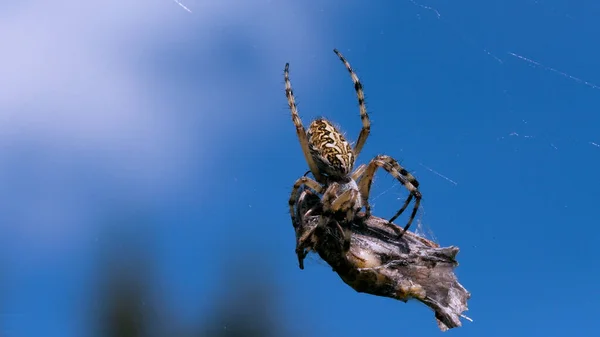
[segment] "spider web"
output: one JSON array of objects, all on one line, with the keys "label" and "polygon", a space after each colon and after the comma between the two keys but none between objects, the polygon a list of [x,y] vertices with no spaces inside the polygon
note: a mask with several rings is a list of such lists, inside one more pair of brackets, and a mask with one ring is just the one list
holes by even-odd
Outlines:
[{"label": "spider web", "polygon": [[[574,70],[572,65],[551,61],[549,55],[531,55],[521,50],[506,48],[500,48],[492,42],[476,38],[462,30],[454,23],[458,21],[428,3],[436,0],[407,0],[416,7],[419,13],[414,14],[421,20],[438,20],[462,42],[462,47],[468,46],[489,60],[489,64],[506,69],[523,66],[521,72],[528,71],[532,74],[547,73],[556,77],[556,80],[570,82],[584,90],[594,91],[600,89],[600,80],[594,80],[592,76]],[[513,124],[510,129],[488,136],[501,145],[510,142],[531,149],[536,148],[562,152],[567,145],[586,147],[594,151],[600,151],[600,136],[596,139],[583,139],[577,136],[566,139],[558,139],[547,130],[532,127],[539,122],[518,116],[513,111],[513,98],[510,88],[503,88],[502,93],[508,114],[505,118],[511,120]],[[394,207],[399,207],[407,196],[407,190],[387,174],[381,172],[376,175],[372,195],[370,199],[375,215],[383,217],[393,214]],[[427,181],[427,187],[438,184],[459,190],[469,183],[456,177],[456,173],[448,172],[434,163],[413,158],[407,167],[422,182]],[[437,238],[428,223],[427,210],[427,194],[424,199],[411,228],[416,234],[437,242]],[[577,21],[577,17],[557,8],[542,0],[525,0],[522,5],[537,8],[540,14],[553,16],[559,20]],[[319,258],[317,254],[311,252],[307,257],[307,262],[329,268],[328,264]],[[410,212],[410,205],[403,215],[395,221],[401,226]],[[177,0],[172,0],[187,11],[192,12]],[[528,167],[532,169],[543,169],[543,167]],[[492,13],[482,13],[482,17]],[[378,206],[385,206],[381,210]]]},{"label": "spider web", "polygon": [[[493,66],[506,69],[522,66],[520,71],[533,74],[546,73],[555,77],[557,81],[571,82],[581,90],[593,91],[600,89],[600,81],[580,71],[573,70],[574,66],[550,60],[549,55],[531,55],[521,50],[500,48],[492,42],[476,38],[462,30],[454,23],[458,21],[429,3],[436,0],[407,0],[419,13],[414,14],[421,20],[437,20],[447,27],[462,44],[463,49],[467,46],[488,60]],[[513,111],[513,98],[510,88],[503,88],[502,96],[506,104],[506,110],[511,113],[504,118],[511,120],[513,124],[511,128],[495,134],[487,135],[499,144],[514,144],[531,149],[544,148],[549,151],[566,152],[567,145],[586,147],[592,151],[600,151],[600,136],[596,139],[586,139],[576,136],[566,139],[558,139],[547,130],[533,127],[540,122],[520,117]],[[374,214],[381,217],[388,217],[401,206],[407,195],[406,189],[397,181],[384,172],[378,172],[375,178],[373,192],[370,199]],[[453,189],[459,190],[469,183],[466,179],[458,177],[456,173],[438,164],[412,157],[406,166],[428,189],[437,184]],[[429,223],[428,212],[440,214],[438,210],[429,209],[427,203],[428,194],[426,193],[410,230],[418,235],[439,243],[432,229],[441,224]],[[540,14],[551,15],[560,20],[576,21],[576,17],[553,6],[542,0],[525,0],[521,6],[532,6],[538,8]],[[307,263],[322,266],[329,270],[329,265],[321,259],[312,251],[307,257]],[[395,221],[398,225],[402,226],[410,213],[412,203],[404,214]],[[172,1],[191,14],[191,10],[178,0]],[[391,155],[395,155],[394,149],[382,149]],[[531,169],[545,169],[541,167],[527,167]],[[482,17],[492,13],[482,13]],[[474,156],[479,153],[469,153]],[[300,154],[295,148],[296,155]]]},{"label": "spider web", "polygon": [[[594,90],[600,90],[600,81],[593,81],[585,78],[581,75],[568,72],[565,67],[548,64],[542,59],[537,59],[520,53],[516,50],[508,49],[496,51],[492,51],[482,42],[475,39],[457,27],[450,18],[446,17],[443,12],[425,3],[425,1],[407,0],[427,13],[422,16],[427,16],[431,19],[440,21],[454,33],[456,37],[471,47],[478,49],[501,67],[505,67],[516,64],[512,60],[526,64],[534,71],[544,71]],[[555,150],[560,150],[560,141],[539,133],[534,135],[524,131],[516,131],[526,129],[531,126],[530,122],[524,119],[519,119],[514,131],[510,131],[503,135],[499,135],[496,139],[500,141],[511,139],[521,139],[528,142],[535,142],[540,146],[549,147]],[[553,6],[544,0],[526,0],[525,3],[536,8],[541,16],[555,17],[559,21],[566,21],[577,25],[577,17]],[[572,142],[568,145],[600,147],[600,139],[581,139],[573,137],[563,143]],[[454,185],[458,185],[458,183],[439,172],[427,166],[419,164],[434,175]],[[505,89],[503,93],[508,107],[508,111],[512,113],[512,98],[509,90]],[[417,13],[417,17],[421,18],[421,14]]]},{"label": "spider web", "polygon": [[[439,21],[452,32],[455,37],[470,48],[478,50],[498,66],[504,68],[517,66],[521,63],[526,65],[534,72],[547,72],[563,79],[593,90],[600,90],[600,81],[594,81],[587,79],[583,75],[570,73],[565,67],[547,63],[542,59],[535,58],[512,49],[493,50],[483,42],[478,40],[459,28],[455,23],[440,10],[426,3],[428,1],[406,0],[421,10],[415,15],[421,20],[435,20]],[[518,140],[526,143],[522,145],[550,148],[554,151],[560,151],[561,147],[569,145],[593,147],[600,150],[600,139],[580,139],[574,136],[567,139],[556,139],[543,132],[527,131],[535,128],[527,119],[516,119],[513,128],[504,134],[495,136],[496,141],[503,142],[510,140]],[[407,195],[406,190],[395,180],[381,179],[381,172],[375,176],[373,190],[380,190],[371,194],[370,202],[376,215],[383,216],[388,213],[388,209],[382,212],[376,210],[378,201],[386,205],[392,204],[392,200],[402,203]],[[526,0],[524,5],[532,6],[542,15],[548,16],[575,24],[577,20],[575,16],[553,6],[546,1],[540,0]],[[427,224],[426,201],[425,195],[417,216],[410,230],[419,235],[439,243],[431,227]],[[436,178],[459,189],[459,181],[423,163],[419,163],[421,170],[412,172],[419,180]],[[509,118],[513,118],[513,101],[510,90],[504,88],[502,92],[508,111],[512,113]],[[407,211],[395,221],[399,225],[403,225]],[[384,199],[389,197],[391,193],[392,197],[390,201]]]},{"label": "spider web", "polygon": [[193,12],[181,2],[178,0],[172,0],[182,8],[188,12],[191,13]]}]

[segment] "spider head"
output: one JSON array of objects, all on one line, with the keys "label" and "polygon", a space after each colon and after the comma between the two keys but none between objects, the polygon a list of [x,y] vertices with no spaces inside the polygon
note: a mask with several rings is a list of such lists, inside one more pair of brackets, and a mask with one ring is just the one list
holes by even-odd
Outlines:
[{"label": "spider head", "polygon": [[310,125],[307,131],[310,152],[320,172],[327,175],[331,179],[335,181],[344,181],[348,180],[353,168],[355,159],[352,148],[341,132],[328,120],[321,118],[313,121]]}]

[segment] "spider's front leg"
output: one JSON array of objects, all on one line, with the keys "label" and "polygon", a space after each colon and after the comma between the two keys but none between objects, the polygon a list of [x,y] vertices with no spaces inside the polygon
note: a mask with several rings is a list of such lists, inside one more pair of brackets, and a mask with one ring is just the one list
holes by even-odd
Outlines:
[{"label": "spider's front leg", "polygon": [[363,87],[358,77],[352,68],[350,64],[342,54],[336,49],[333,50],[339,58],[344,64],[349,73],[354,84],[355,91],[357,96],[361,120],[363,126],[355,144],[353,151],[355,157],[358,157],[370,133],[370,121],[365,102],[365,98],[364,94]]},{"label": "spider's front leg", "polygon": [[[297,202],[298,208],[296,212],[297,217],[301,223],[296,232],[296,253],[300,269],[304,269],[304,265],[303,261],[311,250],[315,250],[315,246],[319,244],[319,238],[324,234],[317,234],[317,230],[324,230],[328,231],[327,227],[335,229],[342,235],[344,241],[341,248],[345,251],[349,250],[350,246],[350,238],[349,231],[344,231],[339,222],[334,218],[334,214],[331,211],[323,212],[323,198],[316,195],[308,189],[304,189],[301,193]],[[337,188],[329,188],[324,192],[325,200],[336,199]],[[317,217],[317,223],[308,228],[306,226],[307,217]],[[314,204],[310,201],[305,201],[308,197],[317,199]],[[308,208],[306,203],[310,203]]]},{"label": "spider's front leg", "polygon": [[360,194],[358,189],[347,189],[340,193],[341,187],[339,183],[334,182],[327,188],[322,197],[323,211],[325,213],[330,213],[347,222],[353,222],[356,215],[362,207],[362,203],[360,199]]},{"label": "spider's front leg", "polygon": [[327,223],[334,221],[343,238],[343,251],[349,250],[350,246],[351,232],[350,227],[355,221],[356,216],[362,207],[362,202],[358,187],[353,179],[350,182],[342,185],[336,182],[332,183],[326,190],[323,195],[322,200],[323,213],[322,222]]},{"label": "spider's front leg", "polygon": [[296,180],[293,186],[289,201],[289,207],[291,219],[295,227],[298,224],[294,207],[298,198],[298,192],[300,188],[304,185],[310,188],[319,194],[322,194],[323,188],[318,182],[310,178],[303,176]]},{"label": "spider's front leg", "polygon": [[[292,190],[289,201],[290,214],[294,228],[298,228],[302,225],[303,217],[310,213],[314,208],[308,211],[303,216],[297,217],[295,208],[294,207],[297,201],[301,201],[298,195],[299,190],[302,186],[306,186],[314,191],[318,194],[322,194],[323,187],[319,183],[312,179],[305,176],[298,178],[294,184]],[[304,233],[301,237],[297,237],[296,253],[298,257],[300,269],[304,269],[303,261],[305,257],[310,249],[310,244],[307,242],[313,238],[311,237],[316,227]],[[307,195],[306,191],[302,194],[301,198],[303,198]],[[297,230],[295,235],[298,235]]]},{"label": "spider's front leg", "polygon": [[407,171],[393,158],[385,155],[377,155],[369,164],[359,183],[359,189],[365,203],[367,218],[371,213],[370,207],[368,200],[371,186],[376,170],[381,167],[403,184],[404,187],[408,189],[409,195],[400,209],[389,221],[388,224],[394,227],[397,232],[398,228],[391,223],[393,222],[409,205],[413,198],[415,198],[415,204],[407,224],[399,235],[400,238],[410,226],[415,217],[419,207],[422,196],[418,188],[419,184],[415,177]]},{"label": "spider's front leg", "polygon": [[311,154],[307,134],[302,122],[298,113],[297,107],[289,76],[289,63],[286,63],[284,70],[285,93],[287,98],[289,107],[291,112],[292,120],[295,126],[297,134],[301,147],[303,153],[310,170],[317,181],[324,182],[324,179],[315,162]]}]

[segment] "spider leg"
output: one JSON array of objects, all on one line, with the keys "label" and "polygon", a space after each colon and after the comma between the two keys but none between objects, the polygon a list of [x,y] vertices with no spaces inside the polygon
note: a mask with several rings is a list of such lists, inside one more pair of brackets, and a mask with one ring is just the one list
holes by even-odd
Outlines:
[{"label": "spider leg", "polygon": [[397,212],[389,221],[390,223],[394,221],[397,217],[403,213],[403,212],[408,206],[412,200],[413,198],[413,194],[411,193],[405,201],[405,202],[401,209],[397,211]]},{"label": "spider leg", "polygon": [[359,201],[360,195],[357,190],[347,190],[337,197],[329,206],[332,212],[346,212],[345,216],[344,227],[342,227],[336,219],[336,224],[338,229],[342,235],[343,239],[343,250],[346,251],[350,249],[351,239],[351,234],[350,225],[354,220],[356,214],[361,207],[360,202],[357,206],[357,201]]},{"label": "spider leg", "polygon": [[[361,197],[359,191],[356,189],[350,189],[346,190],[340,194],[338,194],[340,187],[339,183],[332,183],[323,194],[322,200],[323,210],[323,220],[328,223],[330,222],[333,214],[343,214],[343,219],[336,218],[334,221],[343,239],[342,248],[345,252],[350,248],[351,232],[349,228],[351,223],[353,223],[355,216],[362,206]],[[339,223],[340,219],[343,223],[344,227]]]},{"label": "spider leg", "polygon": [[296,254],[297,254],[299,264],[299,268],[303,270],[304,268],[303,260],[308,254],[312,248],[314,244],[313,239],[312,241],[312,236],[317,226],[308,231],[304,233],[301,237],[297,238]]},{"label": "spider leg", "polygon": [[[361,178],[365,171],[367,166],[366,164],[361,164],[360,166],[356,168],[354,172],[352,173],[351,178],[355,181],[359,181],[360,177]],[[365,205],[366,201],[364,200],[363,199],[362,194],[360,195],[361,199],[361,206],[360,208]],[[361,209],[357,209],[357,213],[359,210]]]},{"label": "spider leg", "polygon": [[[319,203],[303,213],[294,213],[299,221],[304,221],[305,217],[310,216],[319,216],[318,221],[315,226],[305,231],[301,236],[297,236],[296,252],[300,268],[304,269],[303,260],[310,251],[314,249],[315,241],[314,233],[319,228],[328,227],[338,231],[342,237],[341,247],[343,251],[349,251],[351,242],[351,232],[347,226],[343,228],[342,223],[346,224],[354,220],[354,216],[361,205],[360,192],[355,188],[339,193],[341,187],[339,183],[334,182],[325,189]],[[295,199],[295,195],[299,189],[303,184],[308,185],[312,183],[303,180],[308,178],[303,177],[297,180],[291,201]],[[299,203],[308,195],[313,193],[309,190],[305,189],[298,198]],[[317,183],[313,181],[320,189],[315,189],[320,195],[323,188]],[[335,214],[342,214],[343,218],[337,218]],[[304,212],[299,210],[296,212]]]},{"label": "spider leg", "polygon": [[313,175],[317,181],[323,183],[325,182],[323,177],[320,173],[317,166],[310,153],[307,134],[302,122],[298,114],[297,108],[289,76],[289,63],[286,63],[284,71],[285,91],[292,117],[292,120],[296,128],[297,135],[299,139],[302,151],[305,157],[305,159]]},{"label": "spider leg", "polygon": [[359,109],[362,123],[362,128],[356,143],[353,150],[355,158],[359,155],[369,135],[370,131],[370,120],[367,112],[363,88],[361,82],[349,63],[340,52],[336,49],[334,51],[339,58],[343,62],[351,76],[357,96],[359,105]]},{"label": "spider leg", "polygon": [[[304,265],[303,261],[310,251],[314,249],[315,244],[317,244],[317,240],[314,236],[315,231],[320,227],[322,227],[335,224],[336,228],[341,234],[343,238],[342,249],[345,251],[349,250],[350,246],[350,231],[344,230],[337,220],[333,219],[331,212],[323,212],[322,207],[323,202],[321,198],[321,202],[311,208],[303,214],[298,212],[299,221],[304,221],[305,218],[309,216],[319,216],[318,221],[316,225],[303,233],[301,236],[297,236],[296,252],[300,269],[304,269]],[[339,185],[332,188],[328,188],[325,193],[329,197],[325,198],[328,200],[335,199]],[[298,199],[298,203],[301,203],[308,195],[313,194],[310,190],[303,190]],[[312,213],[320,210],[320,214],[314,214]]]},{"label": "spider leg", "polygon": [[338,195],[339,187],[336,183],[332,183],[325,192],[322,199],[323,208],[324,212],[337,213],[345,212],[344,220],[347,222],[352,222],[356,213],[357,213],[361,206],[359,190],[353,189],[349,189]]},{"label": "spider leg", "polygon": [[312,179],[304,176],[298,179],[294,184],[292,190],[289,201],[289,207],[293,225],[297,226],[298,224],[294,208],[295,204],[298,199],[298,192],[301,186],[305,185],[312,189],[316,192],[320,194],[322,193],[322,187],[319,183]]},{"label": "spider leg", "polygon": [[303,235],[297,238],[296,251],[300,269],[304,269],[304,265],[303,261],[310,251],[314,250],[315,244],[318,244],[317,239],[313,235],[318,228],[325,226],[329,224],[333,221],[343,237],[342,248],[345,251],[349,250],[350,246],[350,231],[343,229],[338,222],[332,219],[330,216],[320,215],[318,221],[317,225],[313,227],[309,230],[303,233]]},{"label": "spider leg", "polygon": [[361,164],[360,166],[356,168],[354,172],[352,173],[351,178],[356,181],[362,176],[366,168],[366,164]]},{"label": "spider leg", "polygon": [[[297,195],[301,186],[305,185],[314,190],[321,195],[322,186],[315,181],[305,176],[303,176],[296,181],[293,187],[289,202],[291,216],[293,225],[296,230],[302,225],[305,217],[313,215],[311,214],[321,207],[321,202],[313,206],[307,211],[302,214],[303,210],[299,209],[295,211],[294,206],[297,200],[299,206],[306,197],[314,195],[310,190],[304,189],[298,198]],[[313,234],[317,226],[316,226],[305,232],[300,237],[296,231],[296,252],[298,259],[300,269],[304,269],[304,265],[303,261],[314,245]]]},{"label": "spider leg", "polygon": [[410,193],[402,208],[396,213],[388,223],[392,226],[391,221],[395,220],[407,207],[414,196],[415,202],[413,210],[406,226],[400,235],[400,237],[406,232],[414,219],[418,210],[422,196],[420,192],[417,188],[419,185],[418,181],[407,171],[399,165],[397,161],[391,157],[383,155],[378,155],[370,162],[364,174],[359,183],[359,189],[365,203],[366,209],[366,215],[370,217],[370,206],[368,201],[371,185],[376,171],[380,166],[395,178],[401,182]]}]

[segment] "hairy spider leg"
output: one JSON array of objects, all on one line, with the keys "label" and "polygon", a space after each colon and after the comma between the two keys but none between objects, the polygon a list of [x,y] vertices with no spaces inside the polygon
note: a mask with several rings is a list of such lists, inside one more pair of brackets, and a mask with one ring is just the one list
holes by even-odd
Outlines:
[{"label": "hairy spider leg", "polygon": [[[403,185],[410,193],[402,208],[400,209],[392,219],[397,218],[406,208],[413,197],[415,198],[415,202],[413,210],[407,224],[399,235],[400,238],[408,229],[415,217],[419,207],[421,198],[422,197],[420,192],[417,188],[419,184],[417,180],[410,173],[400,166],[396,160],[391,157],[384,155],[379,155],[372,159],[359,183],[359,189],[363,198],[365,201],[366,211],[366,215],[369,216],[371,211],[368,199],[373,178],[377,169],[381,167],[403,184]],[[390,220],[388,224],[393,225]]]},{"label": "hairy spider leg", "polygon": [[297,135],[299,139],[302,151],[310,170],[317,181],[323,183],[324,179],[320,173],[315,162],[314,161],[310,152],[307,134],[302,122],[298,114],[297,108],[289,76],[289,63],[286,63],[284,71],[285,91],[292,117],[292,120],[296,128]]},{"label": "hairy spider leg", "polygon": [[339,183],[332,183],[324,193],[322,200],[323,200],[324,213],[319,225],[330,222],[333,214],[345,212],[343,220],[344,224],[344,227],[340,226],[339,219],[335,219],[336,226],[343,238],[343,245],[342,249],[345,251],[349,250],[351,241],[351,235],[350,224],[354,221],[356,213],[362,208],[362,204],[360,192],[357,188],[353,188],[347,189],[340,194],[338,194],[341,187]]},{"label": "hairy spider leg", "polygon": [[366,164],[361,164],[360,166],[356,168],[354,172],[352,174],[351,178],[356,181],[362,176],[366,168]]},{"label": "hairy spider leg", "polygon": [[353,150],[355,158],[359,155],[369,135],[370,131],[370,120],[367,111],[362,83],[361,82],[349,63],[341,53],[336,49],[333,50],[343,63],[350,74],[352,81],[353,81],[358,100],[359,108],[362,124],[362,128]]},{"label": "hairy spider leg", "polygon": [[321,194],[323,190],[323,188],[319,183],[312,179],[304,176],[296,180],[293,186],[289,201],[288,200],[290,212],[293,224],[296,224],[296,216],[294,208],[295,203],[298,198],[298,191],[301,186],[305,185],[314,190],[316,193]]}]

